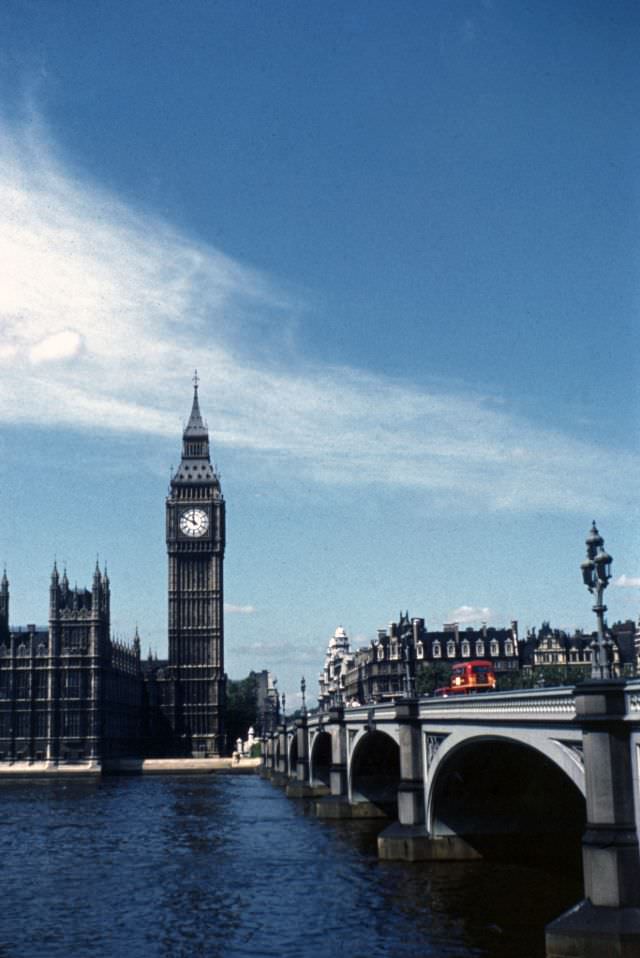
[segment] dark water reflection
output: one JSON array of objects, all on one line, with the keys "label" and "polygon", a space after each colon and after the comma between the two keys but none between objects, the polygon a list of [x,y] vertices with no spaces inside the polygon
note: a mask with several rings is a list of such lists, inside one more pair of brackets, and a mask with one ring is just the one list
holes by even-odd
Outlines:
[{"label": "dark water reflection", "polygon": [[485,863],[416,865],[377,862],[374,831],[365,823],[330,824],[311,817],[303,804],[286,799],[281,791],[256,776],[208,777],[108,779],[93,785],[52,783],[2,786],[0,953],[2,958],[119,956],[177,958],[182,956],[358,958],[435,956],[505,958],[536,958],[544,954],[544,924],[580,897],[580,883],[537,870]]}]

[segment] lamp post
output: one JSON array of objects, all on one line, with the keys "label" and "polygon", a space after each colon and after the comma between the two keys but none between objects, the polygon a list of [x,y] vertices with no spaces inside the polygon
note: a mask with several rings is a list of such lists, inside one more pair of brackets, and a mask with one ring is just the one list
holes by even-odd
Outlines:
[{"label": "lamp post", "polygon": [[586,541],[587,551],[587,558],[581,565],[582,574],[584,583],[596,599],[593,610],[596,614],[597,622],[597,636],[591,644],[592,654],[592,668],[591,675],[592,679],[613,679],[612,668],[612,640],[605,636],[604,623],[604,614],[608,609],[603,603],[603,593],[611,577],[611,568],[612,558],[604,549],[604,541],[597,529],[594,521]]},{"label": "lamp post", "polygon": [[412,668],[412,644],[408,637],[406,637],[403,645],[404,673],[403,680],[405,697],[413,698],[415,691],[415,680],[414,671]]},{"label": "lamp post", "polygon": [[302,702],[302,712],[304,718],[307,714],[306,703],[306,681],[304,676],[303,676],[300,683],[300,687]]}]

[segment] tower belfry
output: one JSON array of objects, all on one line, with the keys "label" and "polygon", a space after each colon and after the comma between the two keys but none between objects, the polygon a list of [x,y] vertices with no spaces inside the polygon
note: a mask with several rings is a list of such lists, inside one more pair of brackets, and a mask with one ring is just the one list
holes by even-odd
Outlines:
[{"label": "tower belfry", "polygon": [[210,460],[209,433],[200,411],[198,390],[199,378],[196,371],[193,379],[194,389],[191,412],[183,432],[181,461],[171,480],[166,505],[166,537],[168,556],[168,598],[169,660],[171,692],[167,712],[179,750],[197,757],[219,755],[223,747],[223,724],[225,691],[223,621],[223,564],[225,544],[225,506],[218,475]]}]

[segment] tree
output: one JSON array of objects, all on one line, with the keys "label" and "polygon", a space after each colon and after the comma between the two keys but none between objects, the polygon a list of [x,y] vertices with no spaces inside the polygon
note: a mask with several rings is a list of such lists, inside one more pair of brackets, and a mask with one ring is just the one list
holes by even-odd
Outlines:
[{"label": "tree", "polygon": [[496,691],[518,690],[530,688],[558,686],[560,685],[569,686],[575,685],[589,678],[590,674],[584,667],[559,665],[552,666],[538,666],[527,672],[520,671],[512,673],[497,673]]},{"label": "tree", "polygon": [[451,673],[451,665],[444,662],[435,662],[428,664],[423,664],[416,674],[416,692],[420,695],[432,695],[437,688],[449,686]]},{"label": "tree", "polygon": [[257,678],[256,673],[252,671],[246,678],[239,680],[227,680],[226,707],[226,723],[227,739],[230,750],[234,750],[236,741],[239,737],[245,741],[249,727],[255,727],[257,723]]}]

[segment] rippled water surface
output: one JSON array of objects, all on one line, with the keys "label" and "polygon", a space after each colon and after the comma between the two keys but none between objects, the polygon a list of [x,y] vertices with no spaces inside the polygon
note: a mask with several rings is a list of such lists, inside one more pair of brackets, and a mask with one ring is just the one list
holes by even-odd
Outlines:
[{"label": "rippled water surface", "polygon": [[537,870],[491,864],[422,864],[378,863],[375,852],[375,832],[365,823],[331,824],[314,818],[303,803],[290,801],[278,788],[256,776],[215,776],[189,777],[112,778],[94,784],[60,783],[2,785],[0,796],[2,812],[1,851],[0,958],[124,956],[172,956],[261,956],[329,958],[413,958],[429,956],[536,958],[544,954],[544,924],[580,897],[579,883]]}]

